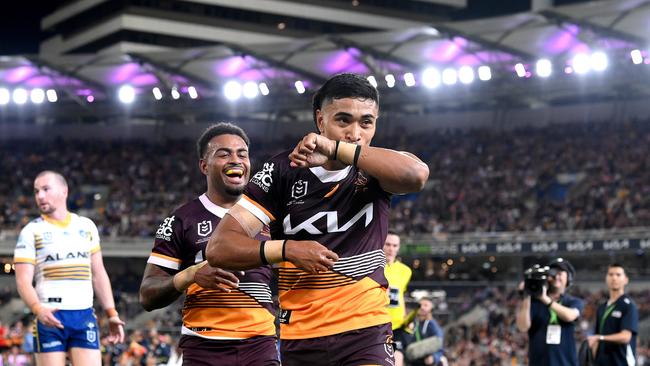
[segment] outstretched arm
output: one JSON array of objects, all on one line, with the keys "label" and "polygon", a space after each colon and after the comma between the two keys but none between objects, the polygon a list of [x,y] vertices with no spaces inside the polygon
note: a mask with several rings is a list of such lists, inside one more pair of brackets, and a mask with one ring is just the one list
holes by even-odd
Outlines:
[{"label": "outstretched arm", "polygon": [[[303,270],[314,273],[331,269],[338,257],[335,253],[315,241],[273,240],[266,241],[263,252],[260,250],[263,243],[252,238],[263,229],[263,223],[245,208],[238,204],[232,207],[220,222],[210,239],[206,251],[206,257],[211,266],[240,270],[256,268],[264,264],[264,259],[269,263],[277,263],[285,260],[291,262]],[[284,245],[284,258],[282,256]]]}]

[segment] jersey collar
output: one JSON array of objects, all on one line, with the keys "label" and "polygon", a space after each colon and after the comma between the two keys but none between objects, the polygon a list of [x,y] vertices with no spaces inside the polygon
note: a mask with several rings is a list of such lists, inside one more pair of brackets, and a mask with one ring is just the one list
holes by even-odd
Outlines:
[{"label": "jersey collar", "polygon": [[205,193],[200,196],[199,195],[199,199],[202,204],[207,210],[220,218],[223,218],[228,211],[228,209],[222,207],[215,204],[211,201],[209,199]]},{"label": "jersey collar", "polygon": [[51,224],[62,228],[65,228],[70,224],[71,220],[71,215],[69,211],[64,219],[62,220],[56,220],[45,215],[41,215],[42,219]]},{"label": "jersey collar", "polygon": [[343,169],[339,170],[330,171],[325,169],[321,166],[309,168],[310,171],[323,183],[337,182],[343,180],[348,174],[352,166],[348,166]]}]

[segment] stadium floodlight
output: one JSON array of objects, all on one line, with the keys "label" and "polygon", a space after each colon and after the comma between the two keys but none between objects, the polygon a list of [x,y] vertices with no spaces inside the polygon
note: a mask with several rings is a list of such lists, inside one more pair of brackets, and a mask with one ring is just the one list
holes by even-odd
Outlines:
[{"label": "stadium floodlight", "polygon": [[44,102],[45,98],[45,94],[44,90],[39,88],[36,88],[31,90],[30,95],[30,99],[32,103],[36,104],[40,104]]},{"label": "stadium floodlight", "polygon": [[304,84],[301,80],[299,80],[295,82],[294,85],[298,93],[301,94],[305,93],[306,90]]},{"label": "stadium floodlight", "polygon": [[240,83],[236,81],[232,80],[227,82],[224,86],[224,94],[227,99],[233,101],[237,100],[241,97],[242,93],[242,87]]},{"label": "stadium floodlight", "polygon": [[632,57],[632,62],[637,65],[643,63],[643,57],[641,51],[637,49],[630,51],[631,59]]},{"label": "stadium floodlight", "polygon": [[11,98],[11,96],[9,90],[5,88],[0,88],[0,105],[4,105],[8,104]]},{"label": "stadium floodlight", "polygon": [[588,55],[584,54],[578,54],[573,57],[572,62],[573,71],[577,74],[582,74],[586,73],[591,70],[591,65],[590,58]]},{"label": "stadium floodlight", "polygon": [[262,82],[263,83],[259,83],[258,88],[259,86],[260,93],[264,96],[268,95],[270,92],[270,91],[266,83]]},{"label": "stadium floodlight", "polygon": [[452,68],[448,68],[442,71],[442,82],[446,85],[452,85],[456,84],[458,78],[457,71]]},{"label": "stadium floodlight", "polygon": [[187,90],[189,95],[191,99],[197,99],[198,97],[198,93],[195,87],[193,86],[189,86]]},{"label": "stadium floodlight", "polygon": [[428,67],[422,72],[421,79],[422,85],[427,88],[431,89],[435,88],[439,86],[441,82],[441,77],[440,73],[437,68],[432,67]]},{"label": "stadium floodlight", "polygon": [[243,84],[243,96],[248,99],[252,99],[258,96],[259,95],[259,91],[257,83],[253,81],[249,81]]},{"label": "stadium floodlight", "polygon": [[518,77],[525,77],[526,75],[526,71],[525,66],[521,63],[517,63],[515,66],[515,71]]},{"label": "stadium floodlight", "polygon": [[86,98],[87,102],[89,103],[93,103],[95,99],[93,95],[88,95]]},{"label": "stadium floodlight", "polygon": [[52,89],[48,89],[46,92],[47,101],[52,103],[57,102],[58,98],[56,91],[57,90]]},{"label": "stadium floodlight", "polygon": [[14,103],[17,104],[21,105],[26,103],[28,98],[28,94],[26,90],[22,88],[18,88],[13,90],[12,97]]},{"label": "stadium floodlight", "polygon": [[403,75],[403,76],[405,84],[407,87],[411,87],[415,85],[415,78],[413,73],[408,72]]},{"label": "stadium floodlight", "polygon": [[393,74],[388,74],[385,76],[385,80],[387,84],[388,88],[392,88],[395,86],[395,82],[396,82],[395,78]]},{"label": "stadium floodlight", "polygon": [[593,53],[590,57],[590,61],[591,67],[594,71],[604,71],[608,66],[608,59],[607,55],[603,52],[599,51]]},{"label": "stadium floodlight", "polygon": [[543,77],[544,78],[549,77],[552,73],[552,64],[550,60],[546,59],[541,59],[537,61],[536,66],[536,73],[539,77]]},{"label": "stadium floodlight", "polygon": [[132,103],[135,99],[135,90],[132,86],[128,85],[124,85],[119,88],[118,92],[118,96],[119,100],[123,103],[128,104]]},{"label": "stadium floodlight", "polygon": [[372,75],[371,75],[367,77],[368,82],[372,85],[373,85],[373,87],[377,88],[378,84],[376,78]]},{"label": "stadium floodlight", "polygon": [[176,87],[173,87],[170,93],[172,97],[174,100],[178,100],[180,97],[181,96],[180,93]]},{"label": "stadium floodlight", "polygon": [[478,68],[478,76],[481,81],[487,81],[491,80],[492,75],[491,74],[491,69],[489,66],[483,65]]},{"label": "stadium floodlight", "polygon": [[153,95],[156,100],[161,100],[163,97],[163,95],[160,89],[161,88],[155,87],[152,90]]},{"label": "stadium floodlight", "polygon": [[462,66],[458,71],[458,78],[461,83],[465,84],[469,84],[473,82],[475,77],[473,68],[469,66]]}]

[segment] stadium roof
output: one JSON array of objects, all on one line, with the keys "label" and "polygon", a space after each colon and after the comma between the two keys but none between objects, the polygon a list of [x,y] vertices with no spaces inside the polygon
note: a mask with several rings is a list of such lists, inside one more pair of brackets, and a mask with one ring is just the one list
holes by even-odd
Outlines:
[{"label": "stadium roof", "polygon": [[[154,52],[79,54],[0,57],[0,87],[13,94],[16,89],[55,89],[58,102],[32,106],[28,100],[23,106],[9,101],[3,105],[3,95],[0,89],[0,120],[17,116],[23,119],[71,119],[105,120],[125,116],[166,120],[195,120],[244,115],[254,118],[292,118],[309,115],[309,94],[331,75],[343,72],[352,72],[374,77],[384,98],[382,105],[402,113],[425,113],[430,110],[533,106],[597,99],[629,98],[649,96],[650,42],[650,0],[625,0],[621,1],[601,1],[553,8],[542,11],[472,21],[448,22],[413,28],[341,35],[326,35],[283,42],[256,44],[221,43],[215,46]],[[264,83],[270,94],[247,100],[231,101],[224,97],[224,87],[228,81]],[[589,56],[598,51],[606,53],[608,70],[595,75],[576,75],[575,55]],[[117,91],[124,84],[135,88],[136,102],[128,107],[117,103]],[[550,78],[537,78],[535,66],[539,58],[548,59],[554,68]],[[438,70],[433,77],[434,91],[421,86],[427,82],[421,73],[427,66]],[[478,80],[480,66],[490,67],[491,80]],[[463,72],[468,79],[469,68],[475,82],[457,83]],[[638,49],[642,63],[636,66],[631,52]],[[299,94],[296,90],[296,81],[301,81],[308,93]],[[157,101],[151,90],[157,86],[163,99]],[[416,86],[407,87],[410,77],[411,72]],[[388,75],[394,75],[395,87],[389,87],[390,81]],[[177,101],[171,97],[172,91],[179,92]],[[189,97],[196,91],[196,99]]]}]

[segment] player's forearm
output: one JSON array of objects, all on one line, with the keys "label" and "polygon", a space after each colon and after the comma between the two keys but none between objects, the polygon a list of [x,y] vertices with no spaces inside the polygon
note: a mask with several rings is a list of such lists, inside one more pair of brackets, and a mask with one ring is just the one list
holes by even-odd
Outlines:
[{"label": "player's forearm", "polygon": [[101,305],[104,310],[115,309],[115,305],[110,281],[108,276],[105,270],[101,270],[93,273],[93,286],[97,297]]},{"label": "player's forearm", "polygon": [[[209,264],[214,267],[218,267],[231,270],[244,270],[256,268],[262,265],[260,253],[260,241],[253,239],[246,235],[239,232],[235,231],[228,227],[228,222],[225,222],[226,225],[220,224],[210,239],[206,249],[206,256]],[[223,219],[229,221],[233,219],[226,215]]]},{"label": "player's forearm", "polygon": [[32,284],[33,278],[33,273],[34,269],[32,264],[20,264],[16,264],[16,278],[17,290],[21,298],[26,305],[33,311],[36,305],[40,305],[40,301],[37,293],[35,289]]},{"label": "player's forearm", "polygon": [[155,265],[151,264],[147,264],[139,292],[139,300],[141,304],[146,311],[150,311],[168,306],[179,298],[182,292],[174,287],[173,276],[160,269]]},{"label": "player's forearm", "polygon": [[413,155],[392,150],[369,146],[365,146],[361,148],[357,166],[361,169],[378,180],[383,189],[392,193],[408,193],[421,191],[424,187],[429,175],[429,169],[427,165]]}]

